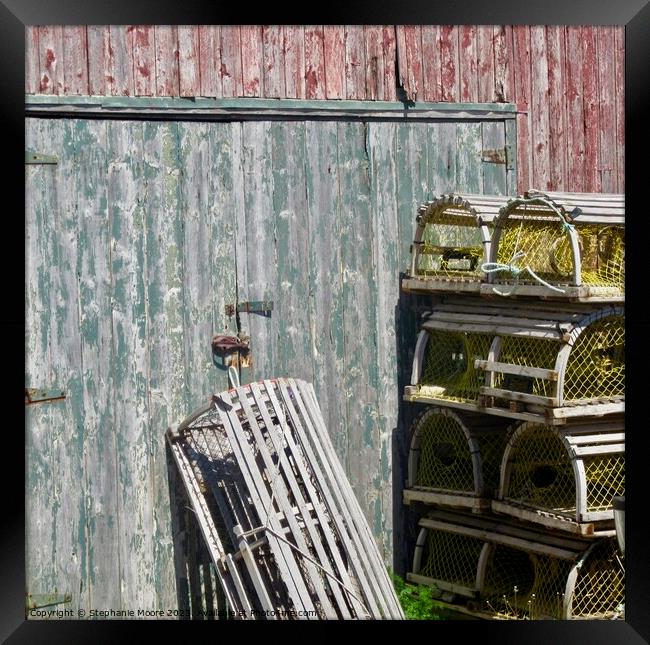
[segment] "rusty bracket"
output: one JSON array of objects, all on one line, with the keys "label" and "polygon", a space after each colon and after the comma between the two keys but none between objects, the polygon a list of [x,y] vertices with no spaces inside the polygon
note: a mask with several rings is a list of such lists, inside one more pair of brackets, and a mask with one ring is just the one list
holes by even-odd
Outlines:
[{"label": "rusty bracket", "polygon": [[512,145],[508,144],[503,148],[495,149],[483,149],[481,152],[481,160],[484,162],[505,165],[507,170],[513,170],[514,166],[513,161],[514,157],[514,153]]},{"label": "rusty bracket", "polygon": [[59,594],[55,593],[49,594],[36,594],[26,593],[26,607],[28,610],[33,609],[57,605],[72,602],[72,594]]},{"label": "rusty bracket", "polygon": [[25,404],[28,405],[39,403],[59,401],[65,399],[66,397],[65,393],[61,390],[57,389],[51,389],[51,390],[36,388],[25,388]]},{"label": "rusty bracket", "polygon": [[232,317],[236,312],[247,313],[261,313],[267,316],[273,309],[273,301],[247,301],[245,302],[237,303],[237,305],[231,304],[225,304],[225,312],[228,317]]},{"label": "rusty bracket", "polygon": [[31,164],[29,165],[40,164],[58,164],[58,158],[54,156],[42,154],[27,150],[25,153],[25,164]]}]

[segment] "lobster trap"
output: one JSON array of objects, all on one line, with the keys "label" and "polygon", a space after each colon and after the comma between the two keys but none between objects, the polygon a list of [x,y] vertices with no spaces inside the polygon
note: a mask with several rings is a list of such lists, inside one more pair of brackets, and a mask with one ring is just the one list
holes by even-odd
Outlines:
[{"label": "lobster trap", "polygon": [[215,569],[215,573],[234,618],[307,619],[400,618],[404,617],[372,534],[333,448],[311,385],[295,379],[275,379],[251,384],[216,395],[209,404],[166,433],[167,439]]},{"label": "lobster trap", "polygon": [[503,451],[507,442],[507,426],[494,417],[471,415],[462,418],[448,408],[430,407],[415,421],[409,454],[407,486],[403,493],[404,503],[421,502],[453,507],[467,507],[477,511],[489,509],[491,500],[498,488],[500,467]]},{"label": "lobster trap", "polygon": [[489,259],[490,239],[490,225],[504,202],[505,197],[478,195],[446,194],[420,206],[416,218],[415,240],[411,246],[411,264],[409,273],[402,283],[403,289],[407,291],[428,292],[453,291],[478,293],[483,275],[481,265]]},{"label": "lobster trap", "polygon": [[600,533],[610,535],[614,532],[613,497],[625,495],[625,437],[623,420],[609,422],[574,424],[558,427],[531,422],[521,423],[514,431],[503,452],[498,500],[493,502],[493,510],[552,528],[590,535]]},{"label": "lobster trap", "polygon": [[513,522],[505,523],[493,517],[482,517],[436,510],[419,521],[420,530],[414,552],[412,571],[406,575],[409,581],[433,586],[435,595],[443,601],[463,605],[477,615],[510,619],[610,619],[620,616],[625,594],[624,570],[615,538],[604,538],[591,541],[575,537],[560,537]]},{"label": "lobster trap", "polygon": [[538,303],[534,305],[485,303],[481,301],[450,299],[424,315],[414,354],[411,384],[405,388],[405,399],[432,403],[526,420],[540,420],[553,424],[564,424],[567,418],[596,416],[624,412],[625,359],[624,340],[624,311],[622,307],[595,308],[591,305],[576,304],[560,309],[550,304]]},{"label": "lobster trap", "polygon": [[543,193],[531,190],[523,196],[509,200],[494,221],[489,261],[483,266],[491,284],[483,284],[480,292],[485,295],[532,296],[544,298],[565,299],[576,302],[597,301],[623,302],[624,298],[625,254],[624,218],[625,212],[624,196],[577,193]]}]

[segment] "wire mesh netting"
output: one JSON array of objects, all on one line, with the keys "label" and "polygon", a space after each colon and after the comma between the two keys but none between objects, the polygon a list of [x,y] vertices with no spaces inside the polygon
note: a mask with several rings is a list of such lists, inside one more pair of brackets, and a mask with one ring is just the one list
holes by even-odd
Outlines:
[{"label": "wire mesh netting", "polygon": [[538,508],[553,511],[558,514],[575,517],[576,509],[576,481],[572,461],[564,444],[556,432],[546,425],[529,423],[526,430],[515,439],[510,454],[510,476],[507,482],[504,497],[510,500]]},{"label": "wire mesh netting", "polygon": [[620,226],[583,225],[575,227],[579,234],[581,257],[582,282],[588,285],[624,288],[625,272],[625,249],[624,228]]},{"label": "wire mesh netting", "polygon": [[586,328],[578,337],[570,352],[567,364],[563,393],[565,401],[576,401],[593,398],[623,396],[625,389],[625,337],[624,316],[618,315],[597,320]]},{"label": "wire mesh netting", "polygon": [[590,618],[604,618],[619,612],[625,596],[625,573],[616,544],[614,539],[605,539],[598,543],[579,569],[572,600],[572,613],[573,617]]},{"label": "wire mesh netting", "polygon": [[[556,341],[539,338],[519,336],[503,336],[499,362],[530,367],[549,369],[554,369],[560,344]],[[497,374],[495,381],[496,387],[513,391],[523,392],[543,396],[552,396],[552,384],[550,380],[519,375],[503,374]]]},{"label": "wire mesh netting", "polygon": [[474,368],[475,359],[486,360],[492,339],[488,334],[455,332],[439,330],[430,330],[426,347],[425,358],[420,383],[420,394],[431,397],[450,400],[472,402],[477,400],[480,388],[484,383],[484,373]]},{"label": "wire mesh netting", "polygon": [[467,437],[458,420],[451,416],[440,414],[426,414],[418,422],[415,431],[419,440],[420,451],[415,482],[416,486],[441,490],[468,491],[475,491],[475,485],[473,465]]},{"label": "wire mesh netting", "polygon": [[420,276],[468,277],[481,277],[481,264],[483,257],[483,247],[481,235],[475,217],[462,210],[448,209],[442,213],[436,213],[425,227],[418,263],[416,269],[416,274]]},{"label": "wire mesh netting", "polygon": [[615,455],[595,456],[584,459],[585,474],[587,491],[587,512],[607,511],[612,509],[612,501],[615,496],[625,496],[625,458],[624,454]]},{"label": "wire mesh netting", "polygon": [[427,536],[422,559],[423,565],[419,574],[433,579],[450,583],[470,589],[476,589],[477,569],[478,563],[483,545],[483,541],[477,538],[436,530],[429,530]]}]

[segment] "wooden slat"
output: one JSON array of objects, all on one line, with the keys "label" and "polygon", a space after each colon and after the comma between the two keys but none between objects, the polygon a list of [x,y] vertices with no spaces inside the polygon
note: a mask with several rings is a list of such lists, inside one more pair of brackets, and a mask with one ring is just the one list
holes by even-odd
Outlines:
[{"label": "wooden slat", "polygon": [[394,101],[397,99],[396,92],[397,88],[396,75],[396,71],[394,63],[396,55],[396,49],[395,28],[391,25],[389,26],[384,26],[382,30],[383,38],[384,72],[385,85],[384,86],[384,100],[389,101]]},{"label": "wooden slat", "polygon": [[599,120],[599,138],[601,191],[606,192],[614,192],[618,184],[617,177],[616,124],[615,103],[616,99],[615,52],[615,33],[614,28],[604,26],[596,28],[598,60]]},{"label": "wooden slat", "polygon": [[617,179],[616,190],[622,194],[625,190],[625,34],[624,27],[618,26],[613,28],[615,33],[614,71],[615,75],[615,109],[616,131],[616,161]]},{"label": "wooden slat", "polygon": [[323,29],[324,49],[325,99],[340,99],[345,98],[345,36],[344,27],[340,25],[324,25]]},{"label": "wooden slat", "polygon": [[107,65],[108,49],[110,44],[108,27],[102,26],[89,26],[87,28],[87,51],[88,73],[88,94],[96,96],[104,96],[107,92]]},{"label": "wooden slat", "polygon": [[310,100],[315,99],[322,99],[326,97],[325,88],[325,68],[323,26],[305,26],[304,30],[305,46],[305,97]]},{"label": "wooden slat", "polygon": [[552,406],[557,405],[557,397],[552,397],[540,396],[531,394],[496,388],[491,388],[483,386],[480,389],[481,394],[483,394],[512,401],[517,401],[545,406]]},{"label": "wooden slat", "polygon": [[531,141],[533,165],[532,169],[531,186],[544,190],[553,188],[550,177],[549,128],[548,94],[549,90],[547,49],[544,26],[530,26],[531,54],[531,100],[530,104],[531,116]]},{"label": "wooden slat", "polygon": [[221,71],[222,93],[222,97],[236,97],[243,96],[243,79],[241,49],[240,30],[239,26],[233,25],[222,25],[220,29],[221,35]]},{"label": "wooden slat", "polygon": [[554,529],[573,534],[591,537],[594,536],[594,523],[580,523],[548,514],[544,514],[534,510],[527,509],[513,503],[508,503],[508,501],[502,501],[492,500],[492,510],[496,513],[502,513],[525,521],[543,525],[549,528]]},{"label": "wooden slat", "polygon": [[459,82],[460,76],[458,51],[459,47],[458,27],[447,25],[440,26],[440,47],[441,79],[442,91],[441,100],[453,102],[459,100],[460,93],[459,88]]},{"label": "wooden slat", "polygon": [[521,375],[550,380],[557,380],[558,375],[557,371],[553,370],[531,367],[520,365],[514,365],[503,363],[476,359],[474,363],[475,368],[487,371],[492,371],[509,374]]},{"label": "wooden slat", "polygon": [[221,73],[220,27],[216,25],[200,25],[198,29],[199,53],[200,97],[214,97],[219,98],[222,96]]},{"label": "wooden slat", "polygon": [[345,91],[345,98],[350,99],[363,100],[367,100],[366,81],[366,66],[364,36],[364,29],[362,25],[345,25],[345,76],[346,80]]},{"label": "wooden slat", "polygon": [[622,413],[626,410],[624,401],[619,402],[603,403],[588,403],[588,404],[557,408],[551,411],[553,418],[562,419],[573,417],[590,417],[588,416],[600,417],[609,414]]},{"label": "wooden slat", "polygon": [[600,119],[598,76],[598,71],[600,64],[597,49],[597,26],[583,26],[581,30],[583,56],[582,63],[583,97],[585,144],[584,152],[585,158],[585,166],[584,189],[588,192],[601,192],[600,162],[600,147],[599,143]]},{"label": "wooden slat", "polygon": [[64,90],[63,43],[63,28],[60,26],[39,26],[38,31],[39,61],[40,72],[39,91],[42,94],[62,94]]},{"label": "wooden slat", "polygon": [[154,35],[154,27],[143,25],[136,25],[134,28],[133,45],[133,61],[135,81],[135,88],[134,92],[136,96],[153,96],[155,89],[155,58]]},{"label": "wooden slat", "polygon": [[366,80],[367,96],[368,100],[385,100],[385,63],[383,47],[383,28],[379,26],[364,25],[365,37]]},{"label": "wooden slat", "polygon": [[423,81],[422,76],[421,26],[417,25],[409,25],[404,27],[405,51],[408,63],[407,84],[405,87],[408,99],[415,101],[422,100],[423,93],[422,88]]},{"label": "wooden slat", "polygon": [[440,51],[439,34],[440,28],[436,25],[422,25],[422,53],[423,75],[423,85],[421,94],[424,101],[441,101],[441,82]]},{"label": "wooden slat", "polygon": [[242,75],[243,79],[243,96],[261,96],[262,62],[263,57],[262,48],[262,30],[261,26],[255,25],[244,25],[240,26],[241,46]]},{"label": "wooden slat", "polygon": [[179,95],[182,96],[192,97],[200,94],[200,73],[199,50],[199,32],[197,26],[190,26],[178,25],[178,56],[179,78]]},{"label": "wooden slat", "polygon": [[283,44],[283,27],[278,25],[269,26],[265,25],[263,28],[262,38],[263,46],[263,73],[262,82],[263,90],[262,94],[264,97],[281,98],[285,96],[286,87],[285,82],[285,62]]},{"label": "wooden slat", "polygon": [[[623,432],[617,433],[610,432],[606,433],[603,433],[587,435],[567,436],[566,439],[567,443],[578,446],[584,444],[590,444],[594,443],[597,444],[621,442],[625,440],[625,433]],[[589,426],[592,430],[597,429],[597,426]]]},{"label": "wooden slat", "polygon": [[413,489],[405,489],[403,492],[403,500],[404,504],[409,504],[412,502],[419,502],[457,508],[467,508],[479,510],[485,510],[490,508],[490,500],[482,500],[471,495],[461,495],[443,492]]},{"label": "wooden slat", "polygon": [[155,25],[154,30],[155,54],[155,90],[156,96],[179,96],[179,91],[178,40],[178,32],[176,26],[169,26]]},{"label": "wooden slat", "polygon": [[463,25],[458,27],[459,31],[459,49],[460,91],[459,100],[466,102],[479,102],[478,79],[478,70],[477,31],[477,27],[473,25]]},{"label": "wooden slat", "polygon": [[546,26],[546,42],[548,77],[549,145],[549,156],[550,170],[549,177],[550,187],[555,190],[562,190],[566,183],[567,178],[566,161],[566,128],[565,123],[566,113],[565,80],[566,57],[564,33],[566,28],[557,26]]},{"label": "wooden slat", "polygon": [[135,89],[133,62],[133,27],[122,25],[110,25],[109,30],[109,39],[110,43],[108,53],[108,73],[107,94],[119,96],[133,96]]},{"label": "wooden slat", "polygon": [[40,76],[39,49],[38,26],[26,25],[25,28],[25,94],[38,94],[40,89]]},{"label": "wooden slat", "polygon": [[532,162],[531,123],[529,111],[531,107],[531,63],[530,40],[530,29],[528,25],[513,26],[514,54],[513,58],[514,78],[514,94],[518,109],[525,112],[517,115],[517,146],[518,188],[520,192],[533,187]]},{"label": "wooden slat", "polygon": [[430,586],[444,590],[468,598],[474,598],[478,595],[478,590],[469,588],[446,581],[409,572],[406,574],[408,582],[413,582],[417,584]]},{"label": "wooden slat", "polygon": [[478,86],[478,102],[491,102],[495,100],[495,79],[494,56],[493,26],[479,26],[477,29],[477,64]]},{"label": "wooden slat", "polygon": [[304,48],[304,30],[303,26],[291,26],[285,25],[283,28],[283,46],[285,66],[286,98],[294,98],[301,99],[305,98],[305,84],[304,71],[305,67]]},{"label": "wooden slat", "polygon": [[81,95],[88,94],[88,72],[86,26],[63,26],[63,46],[62,57],[64,82],[63,93],[69,95]]},{"label": "wooden slat", "polygon": [[585,148],[584,135],[583,89],[582,84],[583,57],[581,31],[579,27],[566,26],[566,68],[567,138],[566,147],[568,182],[565,187],[566,190],[581,191],[585,189],[584,175],[585,171],[584,164],[585,160],[584,155]]},{"label": "wooden slat", "polygon": [[602,445],[586,446],[582,447],[578,446],[574,448],[574,452],[577,457],[582,457],[598,455],[604,455],[624,453],[625,451],[625,443],[612,444],[608,444]]},{"label": "wooden slat", "polygon": [[515,101],[514,67],[515,67],[514,54],[513,27],[509,25],[498,25],[494,27],[493,37],[494,39],[494,55],[495,81],[494,94],[496,102],[511,102]]}]

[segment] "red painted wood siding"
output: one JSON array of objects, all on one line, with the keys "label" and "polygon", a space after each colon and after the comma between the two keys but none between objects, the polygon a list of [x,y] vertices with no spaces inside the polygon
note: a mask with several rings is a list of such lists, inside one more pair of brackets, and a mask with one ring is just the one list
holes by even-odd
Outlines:
[{"label": "red painted wood siding", "polygon": [[257,97],[309,99],[396,100],[463,102],[511,102],[517,104],[519,189],[624,192],[624,27],[527,26],[381,25],[351,26],[155,26],[128,25],[79,27],[33,26],[26,27],[26,93],[37,94],[156,96]]}]

